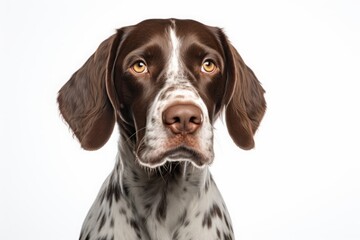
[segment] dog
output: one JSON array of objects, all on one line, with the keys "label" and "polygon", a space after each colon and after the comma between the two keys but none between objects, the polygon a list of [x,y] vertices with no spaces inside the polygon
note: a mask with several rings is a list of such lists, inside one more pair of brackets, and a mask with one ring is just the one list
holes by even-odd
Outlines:
[{"label": "dog", "polygon": [[57,100],[61,114],[84,149],[93,151],[100,148],[108,141],[116,123],[119,129],[119,152],[114,169],[104,183],[83,224],[80,236],[80,240],[131,240],[135,239],[156,240],[197,240],[234,239],[233,228],[229,214],[219,191],[209,171],[209,166],[214,160],[213,143],[213,124],[220,115],[224,114],[228,131],[235,144],[242,149],[248,150],[254,147],[254,135],[265,112],[266,106],[264,90],[251,69],[246,65],[221,28],[208,26],[193,20],[165,19],[149,19],[132,26],[122,28],[99,45],[96,51],[59,91]]}]

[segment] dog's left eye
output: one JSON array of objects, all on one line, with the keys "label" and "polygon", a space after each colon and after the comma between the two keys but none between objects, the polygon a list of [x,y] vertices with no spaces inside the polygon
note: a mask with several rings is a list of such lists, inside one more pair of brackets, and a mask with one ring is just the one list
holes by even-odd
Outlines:
[{"label": "dog's left eye", "polygon": [[131,68],[135,73],[139,74],[147,72],[147,67],[145,63],[146,62],[139,60],[141,61],[138,61],[134,64],[133,64]]},{"label": "dog's left eye", "polygon": [[216,66],[214,62],[211,60],[205,60],[202,65],[201,70],[202,72],[207,73],[211,73],[215,71],[216,70]]}]

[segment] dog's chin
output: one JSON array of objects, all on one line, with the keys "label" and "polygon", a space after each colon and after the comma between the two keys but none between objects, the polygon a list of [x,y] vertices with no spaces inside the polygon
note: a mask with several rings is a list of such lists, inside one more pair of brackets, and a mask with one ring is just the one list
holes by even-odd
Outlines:
[{"label": "dog's chin", "polygon": [[203,168],[211,163],[213,159],[205,156],[205,155],[198,151],[186,146],[181,146],[165,151],[157,156],[159,157],[149,159],[139,159],[140,164],[147,167],[152,168],[157,168],[162,166],[168,163],[188,163],[192,164],[195,168]]}]

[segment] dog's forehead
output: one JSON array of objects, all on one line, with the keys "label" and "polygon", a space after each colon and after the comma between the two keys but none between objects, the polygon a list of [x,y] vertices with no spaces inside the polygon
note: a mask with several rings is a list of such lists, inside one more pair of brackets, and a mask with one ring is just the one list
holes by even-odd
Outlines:
[{"label": "dog's forehead", "polygon": [[221,49],[217,35],[218,28],[208,26],[196,21],[190,20],[166,19],[149,19],[151,20],[146,20],[128,28],[127,39],[131,39],[131,41],[127,41],[126,45],[131,48],[134,49],[151,44],[155,44],[164,47],[171,47],[174,40],[173,36],[175,36],[181,45],[186,48],[196,42],[201,43],[216,50]]},{"label": "dog's forehead", "polygon": [[194,43],[194,41],[202,43],[208,46],[208,47],[217,48],[219,47],[219,40],[217,35],[219,30],[218,28],[205,25],[199,22],[198,22],[191,20],[176,20],[175,23],[174,29],[176,33],[176,36],[184,42],[188,41],[190,43]]}]

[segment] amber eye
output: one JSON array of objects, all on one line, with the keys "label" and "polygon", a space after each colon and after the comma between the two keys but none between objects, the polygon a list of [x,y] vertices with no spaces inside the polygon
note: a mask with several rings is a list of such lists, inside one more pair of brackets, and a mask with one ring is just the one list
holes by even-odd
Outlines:
[{"label": "amber eye", "polygon": [[216,67],[215,63],[211,60],[206,60],[202,65],[201,71],[207,73],[212,73],[216,68]]},{"label": "amber eye", "polygon": [[146,64],[142,61],[137,61],[136,63],[131,66],[133,67],[131,67],[134,72],[139,74],[142,73],[143,73],[147,72],[147,68]]}]

